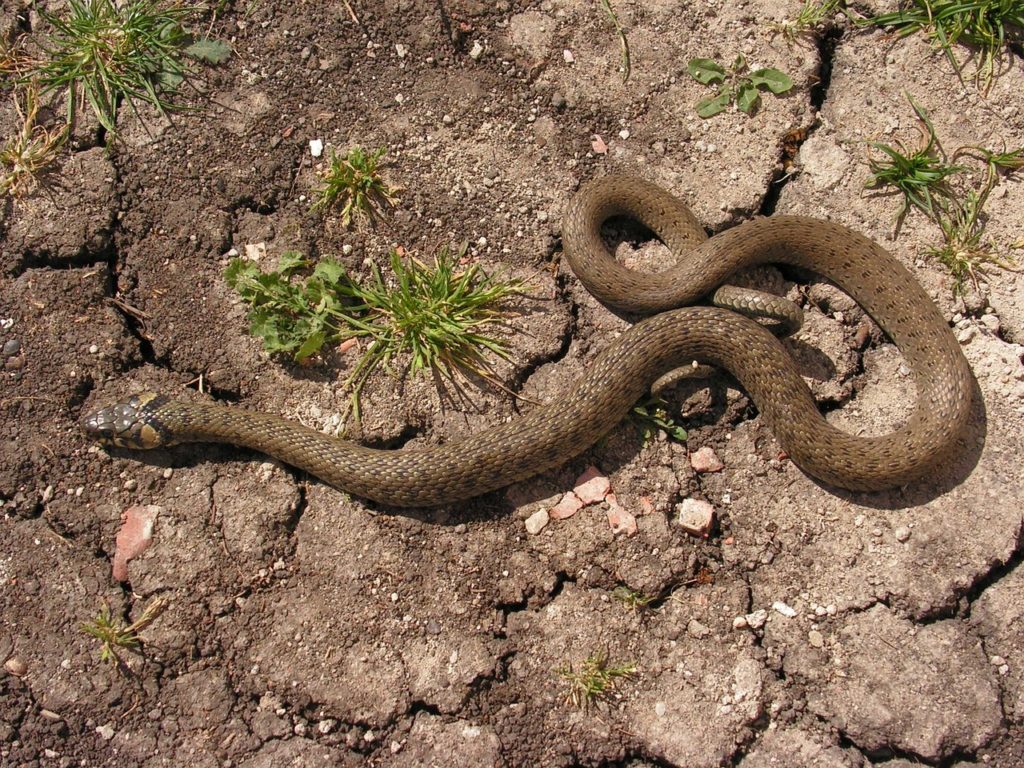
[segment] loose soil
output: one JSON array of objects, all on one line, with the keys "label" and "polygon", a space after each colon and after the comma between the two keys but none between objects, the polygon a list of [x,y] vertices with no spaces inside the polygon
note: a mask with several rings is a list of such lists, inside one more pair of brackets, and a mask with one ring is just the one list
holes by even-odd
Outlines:
[{"label": "loose soil", "polygon": [[[87,120],[38,191],[0,207],[0,345],[4,350],[0,404],[0,602],[0,764],[15,766],[127,765],[260,766],[297,765],[721,766],[1020,765],[1024,760],[1024,575],[1022,560],[1024,416],[1024,302],[1019,273],[996,270],[961,300],[926,248],[939,242],[938,228],[914,212],[894,239],[897,197],[864,193],[866,140],[918,141],[908,93],[929,112],[944,146],[1024,147],[1024,69],[1010,56],[988,94],[958,80],[945,57],[917,35],[900,40],[834,19],[823,32],[789,41],[770,25],[796,13],[801,3],[612,0],[630,43],[632,72],[623,82],[618,39],[598,3],[581,0],[354,0],[338,3],[253,0],[201,20],[212,36],[232,43],[232,59],[195,80],[188,111],[166,118],[122,109],[116,142]],[[86,442],[76,423],[83,412],[141,388],[272,411],[336,433],[349,398],[342,384],[354,359],[334,353],[306,368],[268,357],[248,333],[244,308],[222,278],[232,253],[259,253],[266,269],[287,249],[340,258],[359,276],[398,247],[422,259],[465,240],[479,263],[531,281],[506,330],[512,359],[496,368],[505,386],[533,401],[553,400],[627,322],[591,299],[561,260],[559,219],[579,183],[612,170],[641,174],[684,197],[712,233],[759,214],[796,213],[836,220],[886,244],[918,277],[952,324],[977,377],[977,407],[959,457],[920,485],[881,494],[847,494],[817,485],[787,461],[745,394],[725,375],[684,379],[662,391],[689,440],[646,439],[632,420],[564,468],[462,505],[413,513],[370,505],[259,455],[226,446],[191,446],[145,454],[105,451]],[[906,414],[915,396],[898,353],[844,295],[814,276],[784,273],[784,289],[805,306],[807,326],[790,344],[828,418],[854,432],[880,432]],[[488,389],[440,392],[433,381],[378,375],[366,386],[362,440],[384,447],[434,444],[511,419],[531,404]],[[387,146],[386,179],[402,188],[400,204],[380,227],[351,230],[309,208],[318,183],[312,139],[336,148]],[[731,111],[703,122],[692,105],[710,92],[685,72],[692,56],[729,62],[741,51],[752,64],[786,70],[796,87],[750,116]],[[636,534],[614,533],[600,503],[529,534],[524,521],[555,502],[591,464],[609,477],[619,504],[636,518]],[[130,622],[158,595],[170,606],[143,634],[142,653],[123,652],[123,669],[99,661],[99,644],[80,629],[104,607]],[[603,700],[583,710],[568,702],[564,671],[595,653],[637,668]],[[1022,234],[1024,191],[1020,176],[1005,178],[988,201],[988,234],[1003,254]],[[129,562],[127,582],[112,578],[115,540],[127,510],[140,505],[156,515],[151,546]],[[609,229],[623,260],[657,270],[674,257],[631,226]],[[717,519],[707,538],[692,538],[676,521],[676,505],[688,498],[712,503]],[[2,0],[2,32],[45,35],[47,25],[24,1]],[[696,473],[689,455],[708,445],[724,463],[723,471]],[[6,89],[0,111],[4,136],[20,125]],[[616,599],[621,586],[655,598],[643,608]],[[858,5],[866,14],[894,7],[884,2]]]}]

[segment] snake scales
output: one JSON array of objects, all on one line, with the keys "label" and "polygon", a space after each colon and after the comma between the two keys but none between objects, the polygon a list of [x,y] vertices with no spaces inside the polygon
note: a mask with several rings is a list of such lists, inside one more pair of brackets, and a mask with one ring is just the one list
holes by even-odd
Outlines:
[{"label": "snake scales", "polygon": [[[971,373],[957,342],[935,306],[911,274],[878,244],[838,224],[804,217],[779,216],[746,222],[708,239],[686,205],[667,192],[636,177],[608,176],[587,184],[569,204],[563,223],[565,254],[579,278],[600,301],[630,312],[652,314],[605,348],[565,397],[535,408],[522,417],[455,442],[422,449],[378,450],[333,438],[277,416],[213,404],[183,403],[146,392],[83,419],[85,432],[107,444],[141,449],[184,442],[226,442],[262,451],[353,494],[395,506],[439,506],[497,489],[561,464],[589,447],[618,422],[663,372],[697,360],[727,368],[748,391],[782,447],[803,471],[829,484],[855,490],[874,490],[897,486],[919,478],[951,450],[964,431],[970,407]],[[917,403],[908,420],[891,434],[857,438],[827,424],[782,344],[758,323],[724,308],[701,306],[679,308],[708,294],[740,268],[767,262],[791,264],[825,275],[859,302],[900,349],[916,383]],[[636,273],[616,262],[599,237],[602,223],[615,214],[633,216],[654,231],[680,260],[661,274]]]}]

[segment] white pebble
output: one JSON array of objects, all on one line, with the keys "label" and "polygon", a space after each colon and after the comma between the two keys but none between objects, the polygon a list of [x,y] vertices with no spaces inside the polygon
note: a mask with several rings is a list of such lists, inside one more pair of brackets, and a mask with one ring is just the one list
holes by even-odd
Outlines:
[{"label": "white pebble", "polygon": [[324,145],[322,140],[318,139],[313,139],[309,141],[309,148],[311,155],[315,158],[322,157]]},{"label": "white pebble", "polygon": [[781,615],[787,618],[792,618],[797,615],[797,611],[787,604],[781,601],[774,601],[771,608]]},{"label": "white pebble", "polygon": [[546,527],[550,520],[549,514],[547,510],[542,508],[533,514],[525,521],[526,531],[532,535],[536,535]]}]

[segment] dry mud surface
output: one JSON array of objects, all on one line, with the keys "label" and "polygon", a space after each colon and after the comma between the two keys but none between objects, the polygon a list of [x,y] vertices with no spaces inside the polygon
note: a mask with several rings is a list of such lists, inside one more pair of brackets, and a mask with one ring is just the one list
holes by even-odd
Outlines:
[{"label": "dry mud surface", "polygon": [[[1012,57],[985,98],[922,39],[855,30],[842,19],[828,33],[789,43],[767,23],[794,14],[800,3],[612,0],[632,47],[632,77],[621,82],[618,42],[596,4],[579,0],[353,0],[349,3],[260,0],[218,18],[210,33],[233,43],[231,61],[205,73],[196,110],[167,121],[122,113],[121,142],[109,149],[88,126],[43,189],[0,210],[0,376],[0,606],[0,764],[15,766],[553,765],[708,766],[1022,765],[1024,758],[1024,570],[1021,566],[1024,301],[1020,274],[999,271],[964,303],[952,297],[950,277],[924,254],[939,232],[914,213],[893,241],[897,198],[863,194],[865,139],[917,141],[908,92],[930,113],[944,145],[1024,146],[1024,70]],[[288,248],[341,257],[361,275],[396,245],[422,257],[466,239],[479,262],[531,278],[534,296],[513,323],[513,361],[500,371],[508,386],[538,400],[555,398],[624,322],[591,299],[560,260],[560,214],[581,181],[615,170],[641,174],[682,196],[712,232],[759,214],[798,213],[836,220],[886,244],[916,275],[953,325],[976,375],[978,404],[959,460],[915,487],[879,494],[842,494],[814,483],[784,459],[744,393],[726,376],[683,382],[667,394],[690,433],[687,444],[644,439],[630,421],[567,467],[469,503],[419,514],[373,507],[262,457],[231,447],[189,447],[147,455],[109,454],[87,443],[76,424],[83,411],[140,388],[241,403],[331,430],[345,405],[346,358],[303,369],[263,355],[222,275],[230,251],[263,244],[267,266]],[[809,322],[793,346],[828,417],[854,431],[880,432],[907,412],[915,395],[895,349],[876,336],[863,345],[862,315],[826,283],[798,289]],[[501,422],[528,405],[476,390],[467,402],[441,398],[429,381],[400,382],[382,375],[366,391],[364,437],[378,445],[432,444]],[[310,140],[334,146],[389,146],[388,178],[404,190],[389,226],[355,233],[308,210],[316,179]],[[692,104],[707,93],[684,69],[691,56],[729,61],[736,55],[789,72],[797,86],[750,117],[732,111],[702,122]],[[636,517],[636,534],[613,533],[602,504],[529,533],[525,521],[592,464],[609,476],[621,505]],[[171,602],[123,673],[98,660],[98,645],[79,628],[104,605],[130,620],[156,595]],[[568,702],[559,670],[597,651],[637,668],[608,701],[583,711]],[[117,582],[111,568],[123,512],[137,505],[155,515],[152,544]],[[1024,184],[1011,176],[989,200],[989,235],[1001,244],[1021,239]],[[688,536],[674,516],[684,498],[712,503],[718,520],[706,541]],[[4,32],[43,28],[22,3],[3,1]],[[721,472],[695,473],[688,455],[707,445],[725,464]],[[612,596],[621,585],[659,598],[635,611]],[[639,253],[654,269],[672,257],[653,244]],[[8,100],[0,110],[5,135],[16,127]]]}]

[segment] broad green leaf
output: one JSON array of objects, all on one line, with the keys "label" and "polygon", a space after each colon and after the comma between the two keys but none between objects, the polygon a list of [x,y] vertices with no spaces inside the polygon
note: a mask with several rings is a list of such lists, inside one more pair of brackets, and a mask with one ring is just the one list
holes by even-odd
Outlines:
[{"label": "broad green leaf", "polygon": [[691,76],[699,82],[705,85],[724,81],[726,77],[726,70],[720,65],[711,59],[695,58],[689,61],[687,65],[687,69]]},{"label": "broad green leaf", "polygon": [[253,272],[257,270],[254,264],[241,258],[233,258],[229,264],[225,271],[225,280],[232,289],[240,290],[239,286],[245,283],[246,281],[254,278]]},{"label": "broad green leaf", "polygon": [[732,93],[726,89],[713,96],[702,99],[696,103],[695,107],[698,115],[702,118],[709,118],[720,113],[728,108],[732,100]]},{"label": "broad green leaf", "polygon": [[309,336],[301,345],[295,353],[294,357],[296,361],[301,362],[320,351],[323,346],[326,339],[326,334],[322,331],[316,331]]},{"label": "broad green leaf", "polygon": [[232,52],[230,46],[223,41],[209,38],[200,38],[184,49],[184,53],[192,58],[216,65],[226,62],[230,57]]},{"label": "broad green leaf", "polygon": [[335,285],[347,278],[347,271],[343,265],[334,259],[324,259],[317,264],[313,272],[313,277],[321,281],[326,285]]},{"label": "broad green leaf", "polygon": [[792,81],[786,74],[778,70],[770,68],[767,68],[758,70],[750,74],[750,80],[757,88],[764,87],[777,95],[789,91],[792,87]]},{"label": "broad green leaf", "polygon": [[284,274],[289,275],[308,266],[308,262],[300,252],[294,251],[286,251],[280,257],[277,268],[278,271]]},{"label": "broad green leaf", "polygon": [[743,82],[740,86],[737,95],[736,102],[738,109],[749,115],[757,108],[760,98],[757,90],[751,82]]}]

